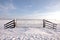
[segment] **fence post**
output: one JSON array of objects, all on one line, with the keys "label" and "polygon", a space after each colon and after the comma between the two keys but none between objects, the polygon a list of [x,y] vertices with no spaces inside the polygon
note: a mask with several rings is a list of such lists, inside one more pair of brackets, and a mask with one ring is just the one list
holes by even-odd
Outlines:
[{"label": "fence post", "polygon": [[53,24],[53,29],[57,30],[56,29],[57,24]]},{"label": "fence post", "polygon": [[45,28],[45,19],[43,19],[43,28]]}]

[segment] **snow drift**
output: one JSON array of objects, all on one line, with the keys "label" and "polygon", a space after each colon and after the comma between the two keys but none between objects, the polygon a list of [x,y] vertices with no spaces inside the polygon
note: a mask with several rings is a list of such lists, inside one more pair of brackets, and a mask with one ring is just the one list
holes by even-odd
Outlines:
[{"label": "snow drift", "polygon": [[[43,28],[16,28],[12,29],[4,29],[6,30],[1,29],[0,32],[0,40],[60,40],[59,36],[55,31]],[[2,30],[2,31],[1,32],[1,30]]]},{"label": "snow drift", "polygon": [[4,29],[4,24],[10,21],[11,20],[0,20],[0,40],[60,40],[60,37],[58,36],[60,36],[56,30],[45,28],[43,28],[43,21],[41,20],[18,20],[16,24],[18,25],[16,27],[11,29],[12,28]]}]

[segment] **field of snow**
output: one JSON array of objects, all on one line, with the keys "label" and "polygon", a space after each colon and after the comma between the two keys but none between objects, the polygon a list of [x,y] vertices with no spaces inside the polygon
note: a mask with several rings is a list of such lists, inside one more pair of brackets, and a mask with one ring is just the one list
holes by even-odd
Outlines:
[{"label": "field of snow", "polygon": [[[56,30],[45,28],[42,27],[42,21],[39,20],[39,21],[34,20],[36,21],[31,20],[33,21],[27,21],[26,23],[26,20],[22,21],[17,21],[17,26],[15,28],[9,29],[11,28],[5,29],[4,30],[4,25],[2,25],[10,21],[6,20],[2,20],[4,21],[0,20],[0,40],[60,40],[60,36],[59,32],[56,31],[58,30]],[[23,22],[23,23],[22,24],[22,22]],[[31,24],[31,22],[32,22],[32,23]],[[25,24],[24,25],[24,23],[25,23]],[[28,24],[28,25],[27,26],[27,24]],[[41,27],[40,28],[40,26],[41,26]]]},{"label": "field of snow", "polygon": [[[59,36],[56,32],[56,31],[51,30],[43,28],[15,28],[11,29],[3,29],[5,30],[1,29],[0,32],[0,40],[60,40]],[[2,30],[2,31],[1,32],[1,30]]]}]

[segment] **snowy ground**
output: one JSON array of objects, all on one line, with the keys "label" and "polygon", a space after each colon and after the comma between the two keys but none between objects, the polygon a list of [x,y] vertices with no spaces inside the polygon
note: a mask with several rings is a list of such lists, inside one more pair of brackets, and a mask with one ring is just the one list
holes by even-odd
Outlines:
[{"label": "snowy ground", "polygon": [[[43,21],[42,20],[29,20],[27,21],[27,20],[19,20],[19,21],[17,21],[17,25],[16,28],[10,29],[9,27],[8,29],[4,29],[4,24],[10,21],[10,20],[0,20],[0,40],[60,40],[60,31],[55,30],[55,31],[53,29],[48,29],[48,28],[42,28],[43,27]],[[59,30],[60,24],[57,27]],[[24,28],[24,27],[27,27],[27,28]],[[31,26],[32,26],[32,29]],[[27,25],[27,24],[29,24]],[[23,26],[21,27],[21,26]],[[23,27],[23,28],[22,27]],[[39,27],[39,28],[38,28]]]},{"label": "snowy ground", "polygon": [[44,28],[14,28],[12,29],[0,29],[0,40],[60,40],[58,33],[56,31]]}]

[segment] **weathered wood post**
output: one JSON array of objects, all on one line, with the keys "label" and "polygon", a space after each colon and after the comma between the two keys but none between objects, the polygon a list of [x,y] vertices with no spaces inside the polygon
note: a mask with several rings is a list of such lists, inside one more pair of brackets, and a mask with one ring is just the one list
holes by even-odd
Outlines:
[{"label": "weathered wood post", "polygon": [[43,28],[45,28],[45,19],[43,19]]}]

